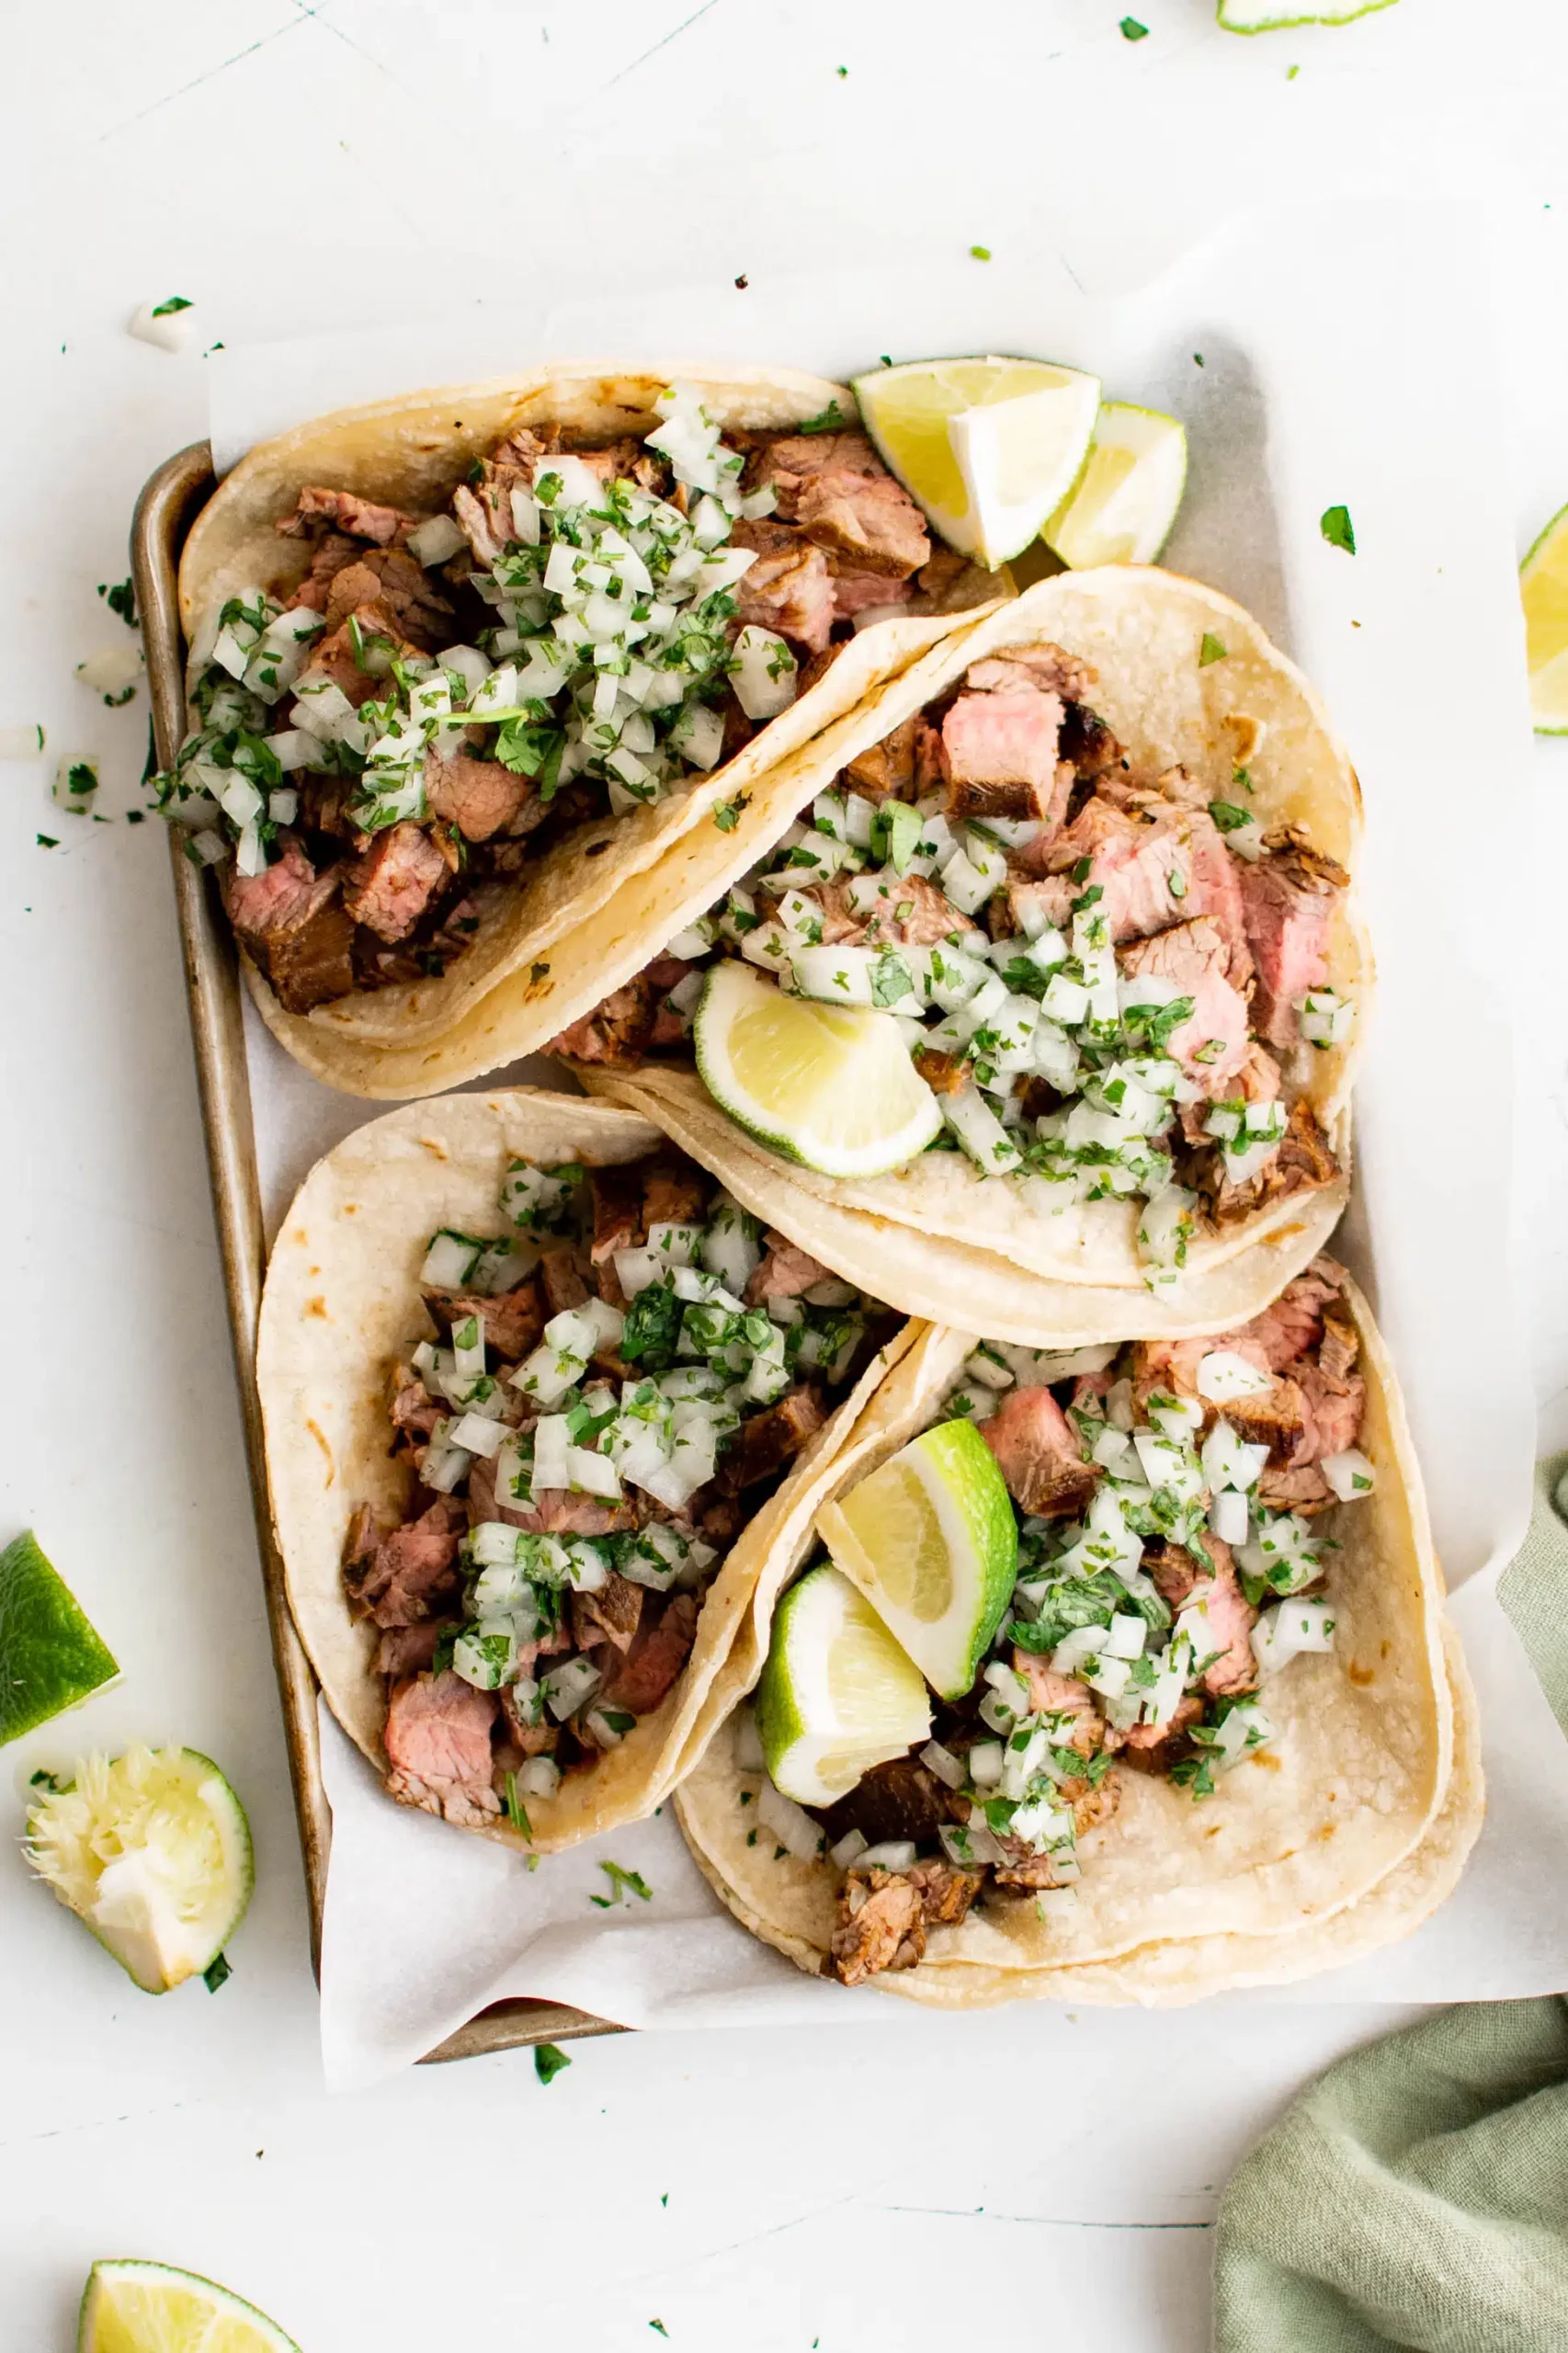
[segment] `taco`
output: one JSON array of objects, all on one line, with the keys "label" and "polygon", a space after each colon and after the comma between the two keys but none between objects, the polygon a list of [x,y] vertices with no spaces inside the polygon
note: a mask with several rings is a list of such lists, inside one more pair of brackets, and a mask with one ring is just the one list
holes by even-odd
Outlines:
[{"label": "taco", "polygon": [[[1451,1886],[1476,1832],[1481,1788],[1462,1661],[1443,1655],[1440,1580],[1397,1388],[1364,1299],[1341,1267],[1322,1256],[1258,1318],[1208,1340],[1043,1357],[931,1328],[893,1370],[839,1452],[815,1512],[824,1554],[781,1599],[781,1567],[754,1591],[746,1654],[767,1654],[753,1711],[738,1710],[682,1786],[676,1803],[688,1845],[737,1917],[806,1969],[940,2003],[1021,1998],[1187,1999],[1223,1985],[1294,1975],[1405,1931]],[[891,1643],[885,1681],[920,1659],[929,1722],[871,1752],[823,1700],[812,1630],[835,1613],[860,1627],[862,1654]],[[948,1614],[918,1607],[907,1564],[929,1544],[959,1589]],[[1467,1745],[1455,1790],[1456,1691]],[[889,1526],[917,1535],[890,1556]]]},{"label": "taco", "polygon": [[583,1009],[552,1041],[595,1089],[680,1120],[722,1175],[762,1154],[786,1185],[909,1230],[923,1314],[970,1322],[953,1245],[985,1251],[1063,1285],[1183,1290],[1272,1238],[1280,1247],[1260,1261],[1248,1297],[1256,1309],[1324,1243],[1346,1200],[1352,1063],[1369,1008],[1372,967],[1351,890],[1361,824],[1358,783],[1309,687],[1244,612],[1213,591],[1155,570],[1121,567],[1047,579],[887,684],[851,723],[863,749],[835,768],[825,735],[745,814],[728,858],[694,835],[622,892],[575,979]]},{"label": "taco", "polygon": [[273,1514],[291,1610],[330,1707],[398,1799],[458,1824],[545,1852],[651,1811],[732,1702],[727,1664],[757,1577],[777,1551],[806,1540],[814,1488],[860,1407],[914,1338],[911,1327],[744,1212],[649,1122],[609,1105],[522,1090],[410,1107],[354,1133],[315,1166],[287,1214],[268,1267],[256,1356]]},{"label": "taco", "polygon": [[166,814],[189,828],[190,854],[214,868],[258,1006],[284,1044],[313,1057],[438,1041],[501,981],[528,972],[692,825],[722,823],[762,777],[954,626],[952,613],[1008,585],[932,547],[922,516],[856,430],[853,394],[824,380],[782,369],[689,375],[572,367],[417,394],[319,419],[250,451],[197,518],[181,563],[181,613],[190,652],[190,732],[158,790]]}]

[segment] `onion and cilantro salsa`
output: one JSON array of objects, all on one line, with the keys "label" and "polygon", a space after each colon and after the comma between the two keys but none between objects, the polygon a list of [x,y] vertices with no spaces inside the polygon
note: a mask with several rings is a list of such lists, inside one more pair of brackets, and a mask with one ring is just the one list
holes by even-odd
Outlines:
[{"label": "onion and cilantro salsa", "polygon": [[156,788],[198,863],[222,866],[230,920],[288,1010],[299,1012],[346,993],[443,972],[478,928],[475,887],[510,877],[586,819],[658,802],[723,761],[797,696],[807,662],[820,671],[858,619],[907,598],[931,550],[919,513],[857,434],[829,430],[737,435],[732,447],[690,385],[675,384],[657,404],[661,422],[644,437],[595,449],[549,423],[514,426],[439,514],[420,517],[341,490],[308,485],[278,531],[310,550],[306,575],[288,588],[246,587],[204,619],[190,654],[195,727]]},{"label": "onion and cilantro salsa", "polygon": [[1328,1586],[1335,1543],[1319,1516],[1370,1494],[1377,1473],[1358,1445],[1366,1396],[1339,1267],[1322,1256],[1268,1309],[1240,1330],[1203,1339],[1052,1353],[984,1341],[962,1366],[939,1417],[973,1419],[997,1461],[1017,1520],[1017,1576],[975,1687],[961,1701],[937,1704],[932,1740],[908,1756],[874,1768],[834,1807],[810,1814],[768,1786],[768,1815],[784,1842],[805,1859],[824,1852],[844,1876],[833,1972],[847,1984],[919,1960],[928,1927],[960,1921],[977,1897],[1072,1905],[1074,1881],[1094,1865],[1077,1841],[1117,1808],[1122,1770],[1162,1775],[1198,1801],[1213,1794],[1220,1778],[1276,1740],[1266,1688],[1298,1654],[1333,1650],[1337,1611]]},{"label": "onion and cilantro salsa", "polygon": [[703,1593],[730,1549],[895,1321],[889,1313],[749,1215],[675,1151],[603,1169],[513,1161],[500,1188],[498,1233],[436,1233],[420,1270],[433,1332],[392,1374],[389,1403],[395,1456],[409,1471],[409,1502],[400,1517],[360,1506],[347,1532],[343,1574],[351,1607],[379,1631],[378,1668],[388,1679],[387,1786],[397,1798],[470,1825],[506,1814],[525,1829],[527,1798],[552,1796],[563,1776],[617,1746],[672,1690],[692,1648]]},{"label": "onion and cilantro salsa", "polygon": [[738,886],[669,942],[662,960],[556,1040],[553,1051],[584,1062],[634,1065],[692,1029],[711,961],[738,955],[792,994],[882,1011],[901,1024],[917,1069],[937,1096],[946,1126],[931,1149],[962,1150],[983,1174],[1028,1185],[1041,1212],[1108,1197],[1142,1200],[1138,1250],[1150,1284],[1174,1281],[1200,1223],[1226,1224],[1336,1176],[1336,1159],[1304,1093],[1316,1052],[1348,1040],[1356,1008],[1330,985],[1325,945],[1346,873],[1296,830],[1266,833],[1247,811],[1249,778],[1237,768],[1228,800],[1214,800],[1180,767],[1142,777],[1087,700],[1096,674],[1058,645],[1005,647],[845,769]]}]

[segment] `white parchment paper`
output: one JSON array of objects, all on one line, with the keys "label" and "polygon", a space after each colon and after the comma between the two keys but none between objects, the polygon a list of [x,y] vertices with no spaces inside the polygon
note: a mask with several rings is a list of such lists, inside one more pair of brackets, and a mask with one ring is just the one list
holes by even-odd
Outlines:
[{"label": "white parchment paper", "polygon": [[[1385,1954],[1312,1982],[1313,1999],[1446,2000],[1531,1994],[1568,1983],[1568,1876],[1555,1868],[1568,1815],[1568,1751],[1494,1592],[1528,1518],[1534,1418],[1514,1290],[1508,1158],[1511,1041],[1493,932],[1469,916],[1478,840],[1507,826],[1530,747],[1519,620],[1484,215],[1463,205],[1356,201],[1262,215],[1227,226],[1161,280],[1111,305],[1086,300],[1051,254],[1011,266],[802,278],[743,297],[728,289],[600,295],[565,278],[534,280],[526,311],[464,314],[364,337],[231,350],[214,358],[213,439],[225,466],[256,438],[338,404],[550,358],[781,359],[835,375],[937,350],[1029,351],[1095,369],[1111,392],[1181,415],[1192,444],[1188,496],[1165,561],[1238,597],[1320,685],[1358,763],[1369,813],[1363,886],[1380,972],[1380,1002],[1360,1090],[1357,1199],[1339,1244],[1371,1290],[1406,1391],[1437,1532],[1482,1704],[1490,1790],[1488,1826],[1462,1888],[1431,1924]],[[906,2013],[808,1980],[738,1929],[704,1889],[668,1813],[539,1868],[391,1804],[324,1711],[324,1768],[335,1821],[321,1980],[324,2055],[332,2084],[360,2086],[416,2059],[487,2001],[507,1994],[554,1997],[632,2026],[859,2021]],[[264,1199],[272,1228],[312,1160],[370,1111],[300,1074],[252,1018],[249,1036]],[[642,1872],[654,1894],[599,1908],[605,1857]],[[1343,503],[1355,519],[1354,558],[1323,541],[1318,517]],[[1458,1084],[1484,1147],[1462,1155],[1449,1117]]]}]

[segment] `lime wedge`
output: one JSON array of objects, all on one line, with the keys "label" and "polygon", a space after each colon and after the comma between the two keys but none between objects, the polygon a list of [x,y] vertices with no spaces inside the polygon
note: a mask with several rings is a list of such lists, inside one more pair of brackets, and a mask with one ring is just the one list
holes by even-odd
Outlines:
[{"label": "lime wedge", "polygon": [[0,1554],[0,1745],[4,1745],[74,1706],[118,1677],[119,1666],[29,1531],[16,1538]]},{"label": "lime wedge", "polygon": [[1042,529],[1041,539],[1073,569],[1116,563],[1152,563],[1156,560],[1175,521],[1186,484],[1187,442],[1184,426],[1176,419],[1130,404],[1106,401],[1098,410],[1089,458],[1075,486]]},{"label": "lime wedge", "polygon": [[1520,580],[1527,631],[1527,656],[1535,727],[1538,733],[1568,734],[1568,509],[1566,506],[1550,521],[1528,553],[1521,567]]},{"label": "lime wedge", "polygon": [[816,1517],[817,1529],[837,1565],[858,1585],[938,1694],[951,1699],[967,1694],[1012,1595],[1017,1563],[1017,1526],[1010,1500],[994,1457],[972,1423],[955,1420],[926,1430],[836,1503],[824,1504]]},{"label": "lime wedge", "polygon": [[143,1990],[160,1994],[212,1965],[243,1916],[254,1884],[252,1848],[247,1818],[233,1789],[210,1759],[190,1749],[134,1747],[116,1760],[93,1756],[77,1766],[75,1780],[41,1797],[29,1811],[26,1852],[34,1868]]},{"label": "lime wedge", "polygon": [[694,1038],[699,1072],[709,1091],[726,1114],[756,1140],[821,1174],[840,1177],[867,1176],[901,1166],[930,1143],[943,1124],[937,1097],[914,1069],[902,1024],[889,1013],[791,996],[739,960],[727,960],[712,968],[696,1014]]},{"label": "lime wedge", "polygon": [[805,1805],[827,1805],[854,1787],[869,1766],[899,1756],[930,1733],[929,1697],[920,1673],[855,1586],[829,1563],[807,1574],[788,1592],[776,1613],[769,1653],[757,1688],[755,1712],[768,1776],[784,1794]]},{"label": "lime wedge", "polygon": [[854,380],[862,418],[881,457],[952,546],[994,568],[1022,552],[1071,490],[1087,453],[1099,398],[1099,381],[1085,373],[1039,361],[989,357],[908,363]]},{"label": "lime wedge", "polygon": [[208,2279],[159,2263],[127,2258],[96,2262],[89,2275],[79,2315],[77,2353],[300,2353],[293,2340],[247,2302]]},{"label": "lime wedge", "polygon": [[1221,28],[1244,35],[1308,25],[1342,25],[1393,5],[1393,0],[1320,0],[1320,6],[1292,11],[1279,0],[1218,0],[1217,20]]}]

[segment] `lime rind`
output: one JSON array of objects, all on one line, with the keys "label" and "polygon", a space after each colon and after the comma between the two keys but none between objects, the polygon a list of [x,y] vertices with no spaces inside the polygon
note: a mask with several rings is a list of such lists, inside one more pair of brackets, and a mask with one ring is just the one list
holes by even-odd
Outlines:
[{"label": "lime rind", "polygon": [[172,1748],[156,1753],[139,1745],[115,1760],[91,1756],[79,1765],[72,1783],[43,1794],[29,1810],[26,1854],[37,1873],[143,1991],[160,1995],[210,1967],[243,1919],[254,1885],[254,1854],[245,1811],[218,1766],[199,1751]]},{"label": "lime rind", "polygon": [[924,1678],[859,1590],[832,1563],[823,1563],[789,1589],[776,1614],[767,1658],[757,1686],[755,1720],[768,1774],[781,1792],[804,1804],[831,1805],[873,1766],[903,1755],[930,1733],[930,1707]]},{"label": "lime rind", "polygon": [[1552,516],[1532,543],[1520,565],[1520,589],[1525,616],[1534,732],[1550,735],[1568,735],[1568,508],[1566,505]]},{"label": "lime rind", "polygon": [[31,1533],[26,1530],[0,1552],[0,1746],[73,1708],[119,1679],[119,1665]]},{"label": "lime rind", "polygon": [[[76,2341],[77,2353],[301,2353],[297,2343],[255,2306],[211,2279],[154,2261],[132,2258],[105,2258],[93,2264],[82,2295]],[[131,2332],[127,2316],[158,2325],[157,2336],[145,2328]],[[201,2306],[208,2308],[200,2335],[193,2335],[184,2323],[202,2324]],[[171,2325],[180,2327],[181,2335],[171,2334]]]},{"label": "lime rind", "polygon": [[1394,5],[1394,0],[1357,0],[1354,6],[1336,6],[1329,0],[1326,5],[1300,13],[1263,15],[1260,8],[1269,5],[1269,0],[1218,0],[1217,21],[1222,29],[1244,35],[1319,25],[1332,27],[1346,24]]},{"label": "lime rind", "polygon": [[[1010,1497],[994,1458],[973,1424],[960,1420],[937,1425],[923,1433],[840,1500],[824,1505],[817,1514],[817,1531],[837,1564],[857,1585],[939,1696],[952,1700],[966,1696],[1010,1600],[1017,1571],[1017,1529]],[[924,1618],[888,1592],[887,1567],[905,1564],[881,1563],[865,1538],[879,1518],[879,1501],[911,1474],[918,1480],[945,1542],[953,1589],[946,1609],[935,1620]]]},{"label": "lime rind", "polygon": [[1116,563],[1150,563],[1156,562],[1173,528],[1185,493],[1187,466],[1187,435],[1179,420],[1134,404],[1107,401],[1100,405],[1090,447],[1076,483],[1042,528],[1040,538],[1073,570]]}]

